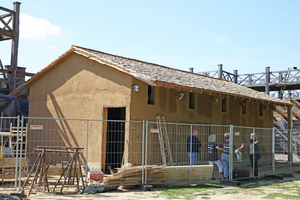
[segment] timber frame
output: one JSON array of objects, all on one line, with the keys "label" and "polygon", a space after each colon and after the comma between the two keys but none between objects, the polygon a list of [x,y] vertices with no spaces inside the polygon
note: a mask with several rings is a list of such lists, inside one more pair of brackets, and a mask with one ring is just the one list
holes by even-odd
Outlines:
[{"label": "timber frame", "polygon": [[0,6],[0,10],[5,12],[5,14],[0,15],[0,41],[8,40],[12,40],[11,53],[11,61],[10,65],[3,66],[0,58],[0,72],[3,78],[0,82],[0,86],[3,82],[7,88],[0,88],[0,93],[10,93],[15,90],[18,86],[17,80],[17,76],[33,76],[36,74],[24,72],[26,70],[19,70],[17,66],[18,54],[19,32],[19,24],[20,6],[21,2],[14,2],[14,11]]},{"label": "timber frame", "polygon": [[10,75],[9,73],[7,78],[4,74],[5,73],[1,62],[0,61],[1,68],[1,72],[3,73],[5,84],[8,84],[9,93],[16,89],[17,66],[18,49],[19,37],[19,22],[20,6],[21,2],[14,2],[14,10],[11,10],[0,6],[0,10],[7,12],[5,13],[7,14],[0,15],[0,21],[4,27],[0,27],[0,41],[4,40],[8,40],[10,39],[12,40],[11,53],[11,62],[9,70],[11,74]]}]

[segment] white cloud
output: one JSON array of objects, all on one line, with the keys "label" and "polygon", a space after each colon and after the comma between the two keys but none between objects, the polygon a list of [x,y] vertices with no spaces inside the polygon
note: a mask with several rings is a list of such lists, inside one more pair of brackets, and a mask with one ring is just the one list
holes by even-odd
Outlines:
[{"label": "white cloud", "polygon": [[61,34],[60,30],[62,29],[58,26],[55,26],[53,25],[48,21],[44,19],[35,18],[26,14],[21,13],[20,16],[20,38],[36,39],[39,38],[45,38],[46,35],[57,35]]},{"label": "white cloud", "polygon": [[214,39],[215,44],[220,45],[225,45],[229,44],[230,40],[231,39],[224,37],[220,37],[222,38],[218,38]]},{"label": "white cloud", "polygon": [[55,46],[51,45],[48,45],[47,48],[50,49],[55,49]]}]

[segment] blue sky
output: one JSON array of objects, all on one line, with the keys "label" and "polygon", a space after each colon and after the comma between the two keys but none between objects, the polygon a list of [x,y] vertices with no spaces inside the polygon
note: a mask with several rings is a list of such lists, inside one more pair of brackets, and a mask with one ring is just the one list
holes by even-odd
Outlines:
[{"label": "blue sky", "polygon": [[[219,64],[223,64],[225,70],[231,72],[236,69],[242,74],[246,73],[263,72],[266,66],[270,66],[272,71],[286,70],[295,66],[300,67],[300,44],[299,40],[300,24],[300,1],[294,0],[285,1],[279,0],[255,0],[249,1],[227,0],[190,0],[182,1],[170,0],[166,1],[160,0],[104,0],[87,0],[83,1],[75,0],[23,0],[21,4],[21,17],[18,66],[27,67],[27,71],[35,73],[45,67],[73,45],[77,45],[114,54],[146,61],[184,70],[193,67],[195,72],[217,70]],[[0,41],[0,58],[3,64],[9,64],[11,41]],[[5,0],[0,2],[0,6],[13,9],[13,1]]]}]

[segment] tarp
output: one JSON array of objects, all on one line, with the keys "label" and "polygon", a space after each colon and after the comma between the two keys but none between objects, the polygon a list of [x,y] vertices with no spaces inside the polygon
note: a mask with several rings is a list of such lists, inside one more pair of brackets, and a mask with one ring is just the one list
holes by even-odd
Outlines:
[{"label": "tarp", "polygon": [[21,116],[28,117],[28,110],[29,100],[24,98],[17,98],[14,96],[10,94],[6,95],[2,94],[0,94],[0,116],[7,117],[15,117],[19,115]]}]

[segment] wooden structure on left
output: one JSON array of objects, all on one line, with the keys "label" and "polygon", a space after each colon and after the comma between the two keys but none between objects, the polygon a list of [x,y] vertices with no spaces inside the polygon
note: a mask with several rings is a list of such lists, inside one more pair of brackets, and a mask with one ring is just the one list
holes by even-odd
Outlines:
[{"label": "wooden structure on left", "polygon": [[[80,178],[82,182],[82,186],[84,186],[83,174],[82,173],[80,160],[79,158],[80,150],[85,149],[81,147],[68,147],[46,146],[37,146],[36,151],[40,151],[33,165],[31,170],[28,175],[26,180],[23,185],[23,189],[29,181],[30,177],[34,173],[33,178],[30,184],[30,189],[28,195],[29,196],[31,192],[34,187],[39,187],[44,186],[47,191],[50,192],[49,185],[55,185],[53,191],[55,190],[57,185],[61,185],[60,193],[65,186],[74,185],[76,184],[79,187]],[[66,163],[66,166],[62,166],[63,168],[62,172],[58,180],[54,182],[49,182],[48,179],[47,173],[52,161],[58,153],[63,153],[69,155],[69,159]],[[51,159],[46,164],[46,153],[51,153]],[[36,173],[32,172],[35,170]],[[78,164],[78,169],[77,167]],[[75,180],[76,177],[76,182]]]},{"label": "wooden structure on left", "polygon": [[12,40],[11,51],[11,58],[10,65],[3,66],[0,58],[0,75],[2,75],[2,78],[0,78],[0,93],[8,94],[15,90],[19,86],[25,82],[25,76],[33,76],[33,73],[26,73],[24,68],[18,66],[18,57],[19,35],[19,24],[20,6],[21,2],[13,2],[14,6],[14,11],[0,6],[0,10],[6,13],[0,16],[0,41],[8,40]]},{"label": "wooden structure on left", "polygon": [[15,177],[16,157],[20,158],[21,157],[22,157],[22,161],[21,174],[22,176],[26,177],[28,173],[28,168],[27,147],[27,136],[28,126],[26,123],[26,127],[23,128],[23,132],[22,134],[19,130],[19,135],[23,135],[22,153],[21,155],[20,145],[19,143],[19,148],[17,148],[17,139],[18,135],[17,131],[18,127],[13,127],[11,123],[10,126],[10,132],[0,132],[0,179],[14,179]]}]

